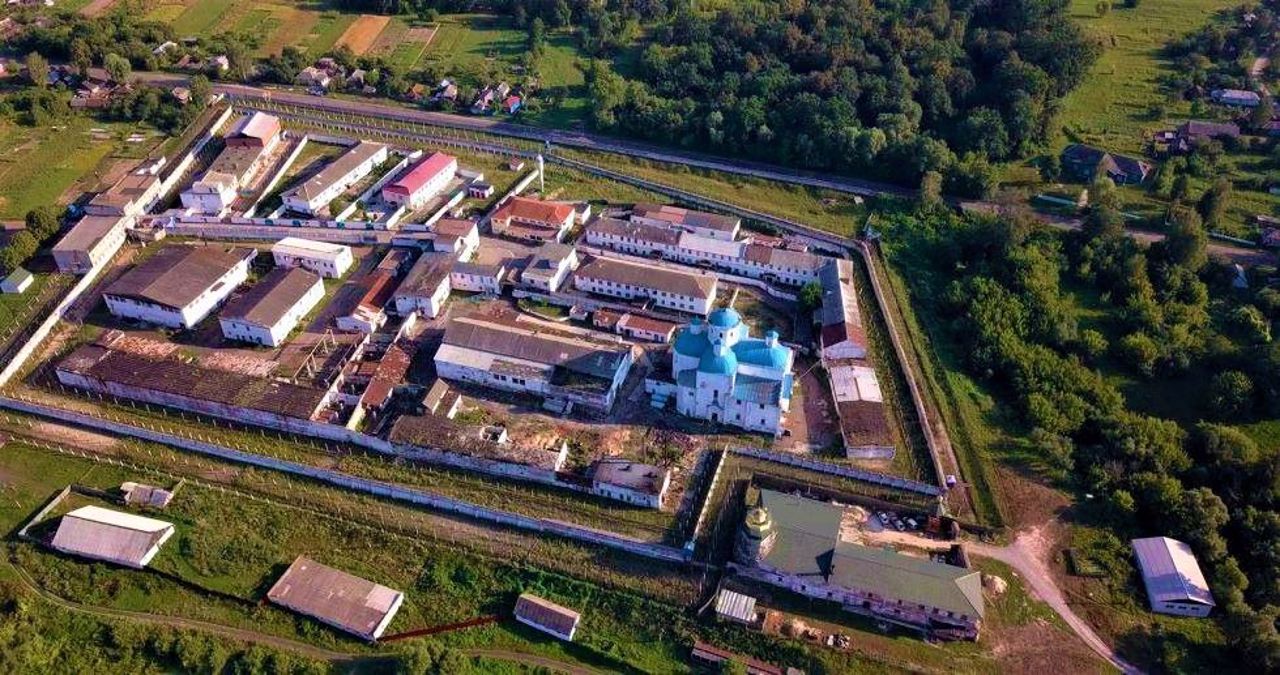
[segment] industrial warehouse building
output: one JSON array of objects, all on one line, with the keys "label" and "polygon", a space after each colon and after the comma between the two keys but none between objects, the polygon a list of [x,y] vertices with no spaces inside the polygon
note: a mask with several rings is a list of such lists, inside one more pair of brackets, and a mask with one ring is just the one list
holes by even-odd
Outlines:
[{"label": "industrial warehouse building", "polygon": [[322,564],[300,555],[269,590],[267,596],[271,602],[316,619],[335,628],[369,641],[375,641],[384,633],[403,603],[403,593]]},{"label": "industrial warehouse building", "polygon": [[649,299],[658,307],[686,312],[703,316],[710,312],[716,298],[718,281],[715,276],[707,273],[687,272],[651,265],[645,265],[603,257],[594,257],[579,267],[574,276],[574,285],[578,290],[627,299]]},{"label": "industrial warehouse building", "polygon": [[1183,616],[1207,617],[1214,607],[1215,602],[1193,552],[1188,544],[1166,537],[1149,537],[1131,541],[1153,612]]},{"label": "industrial warehouse building", "polygon": [[249,265],[258,252],[250,248],[235,248],[227,250],[210,246],[172,246],[163,249],[127,272],[107,287],[103,296],[110,312],[117,317],[142,321],[171,328],[192,328],[206,317],[248,277]]},{"label": "industrial warehouse building", "polygon": [[324,284],[318,275],[300,268],[278,267],[269,272],[248,291],[228,302],[219,317],[222,334],[227,339],[274,347],[280,346],[295,327],[324,297]]},{"label": "industrial warehouse building", "polygon": [[366,176],[389,156],[388,147],[384,144],[362,141],[326,166],[298,187],[284,196],[283,203],[290,210],[309,215],[320,215],[331,202],[346,190]]},{"label": "industrial warehouse building", "polygon": [[618,391],[630,370],[634,358],[630,346],[590,341],[578,335],[549,330],[541,325],[526,327],[511,319],[474,315],[450,319],[443,340],[434,360],[438,374],[443,379],[469,382],[503,390],[540,395],[551,401],[563,401],[603,410],[611,409]]},{"label": "industrial warehouse building", "polygon": [[111,259],[124,243],[126,239],[126,218],[119,216],[100,216],[86,215],[74,224],[52,248],[52,254],[59,272],[73,274],[85,274]]},{"label": "industrial warehouse building", "polygon": [[82,507],[63,515],[51,544],[54,549],[69,554],[113,563],[139,569],[147,566],[163,545],[174,533],[173,525],[163,521],[90,505]]},{"label": "industrial warehouse building", "polygon": [[342,276],[352,265],[354,260],[351,248],[345,245],[310,240],[294,237],[285,237],[272,246],[272,255],[277,266],[303,267],[325,278],[336,278]]}]

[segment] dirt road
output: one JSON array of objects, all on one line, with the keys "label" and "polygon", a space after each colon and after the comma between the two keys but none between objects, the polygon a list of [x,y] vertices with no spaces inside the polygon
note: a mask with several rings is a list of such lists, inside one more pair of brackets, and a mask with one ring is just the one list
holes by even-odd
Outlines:
[{"label": "dirt road", "polygon": [[1118,656],[1115,652],[1093,629],[1089,624],[1074,613],[1053,578],[1044,559],[1048,547],[1043,546],[1039,526],[1018,534],[1013,543],[1007,546],[997,546],[976,542],[967,543],[970,552],[976,555],[1001,561],[1013,567],[1030,587],[1031,592],[1040,600],[1048,604],[1087,645],[1126,675],[1141,675],[1142,671]]}]

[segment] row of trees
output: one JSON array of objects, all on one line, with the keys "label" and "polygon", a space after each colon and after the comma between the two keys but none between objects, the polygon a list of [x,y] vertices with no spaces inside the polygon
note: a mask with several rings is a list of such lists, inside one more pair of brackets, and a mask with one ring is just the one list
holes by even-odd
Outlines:
[{"label": "row of trees", "polygon": [[[1273,574],[1280,559],[1280,457],[1233,428],[1204,422],[1184,429],[1176,422],[1135,412],[1099,369],[1131,364],[1144,377],[1160,379],[1188,372],[1215,373],[1211,390],[1197,405],[1204,417],[1248,415],[1264,408],[1271,417],[1280,413],[1280,351],[1261,328],[1268,320],[1244,329],[1237,317],[1258,312],[1246,296],[1232,296],[1230,272],[1209,261],[1205,231],[1194,209],[1179,206],[1171,214],[1168,240],[1145,250],[1124,234],[1111,186],[1100,184],[1083,232],[1068,238],[1045,230],[1028,217],[966,218],[935,209],[888,218],[890,255],[928,268],[912,276],[917,292],[946,319],[971,372],[1008,398],[1031,430],[1030,436],[1053,471],[1086,492],[1104,496],[1113,525],[1127,535],[1164,534],[1189,541],[1206,567],[1233,644],[1263,673],[1280,668],[1280,639],[1273,622],[1280,604],[1280,587]],[[1093,287],[1105,307],[1106,321],[1082,329],[1072,296],[1065,291],[1064,270],[1079,284]]]}]

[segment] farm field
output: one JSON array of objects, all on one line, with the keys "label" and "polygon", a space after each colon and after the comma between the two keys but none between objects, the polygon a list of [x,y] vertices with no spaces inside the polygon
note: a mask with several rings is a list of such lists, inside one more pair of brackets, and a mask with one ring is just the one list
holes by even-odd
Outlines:
[{"label": "farm field", "polygon": [[149,6],[146,18],[170,24],[181,35],[208,35],[220,33],[231,33],[244,37],[258,56],[277,54],[287,45],[297,46],[317,56],[331,49],[359,16],[331,9],[329,1],[309,2],[301,0],[267,0],[259,3],[242,0],[164,0]]},{"label": "farm field", "polygon": [[[71,115],[46,128],[35,128],[0,122],[0,220],[19,220],[33,207],[50,204],[66,204],[78,197],[80,192],[97,188],[99,181],[108,175],[117,159],[139,159],[160,140],[145,129],[125,124],[99,123],[89,118]],[[136,131],[147,135],[146,141],[131,144],[124,139]]]}]

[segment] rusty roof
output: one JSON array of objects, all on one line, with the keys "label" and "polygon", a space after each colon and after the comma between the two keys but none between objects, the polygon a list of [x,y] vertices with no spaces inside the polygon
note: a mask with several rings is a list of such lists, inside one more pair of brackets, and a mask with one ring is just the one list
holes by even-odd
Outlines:
[{"label": "rusty roof", "polygon": [[511,218],[516,218],[557,227],[566,222],[574,214],[574,205],[567,203],[541,200],[523,197],[515,196],[503,204],[492,216],[492,220],[502,221]]},{"label": "rusty roof", "polygon": [[188,246],[183,245],[164,248],[111,283],[104,292],[111,295],[135,299],[179,310],[193,302],[214,285],[237,265],[255,256],[257,250],[249,248],[236,248],[227,250],[210,246]]},{"label": "rusty roof", "polygon": [[269,590],[267,596],[270,601],[309,616],[366,639],[377,639],[398,609],[403,597],[401,592],[334,568],[324,565],[304,556],[299,556]]},{"label": "rusty roof", "polygon": [[562,634],[570,634],[581,618],[581,613],[529,593],[523,593],[518,597],[514,612],[516,616],[545,627]]}]

